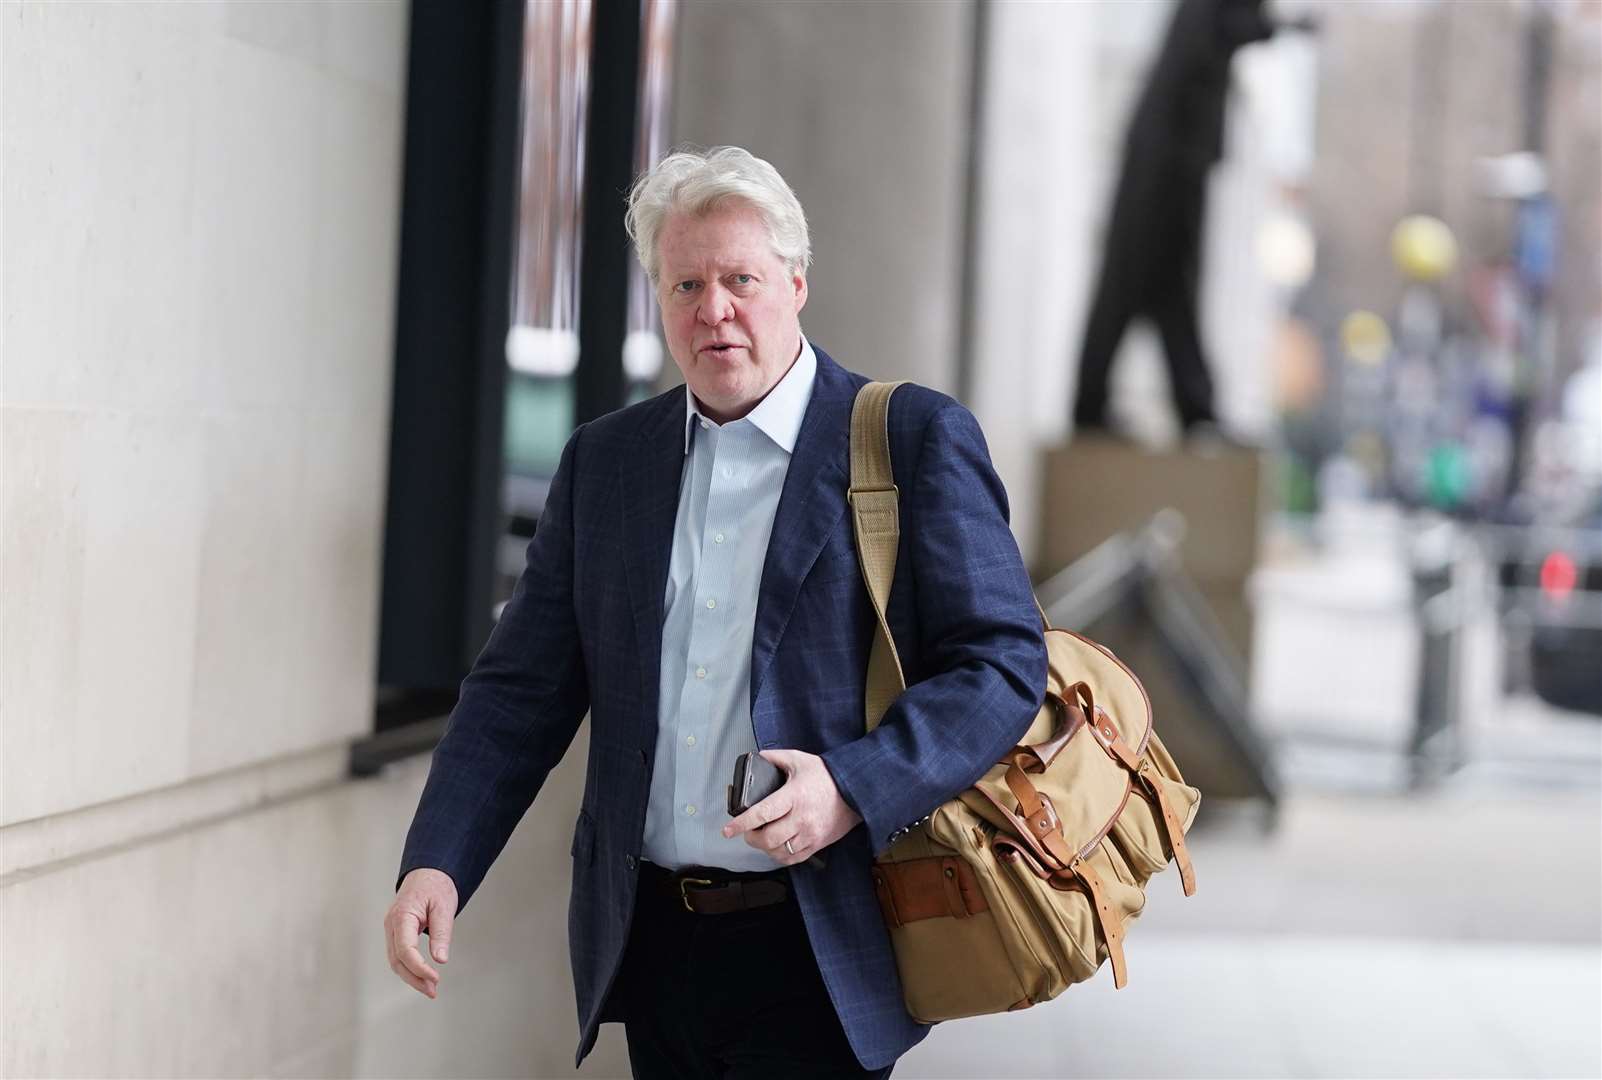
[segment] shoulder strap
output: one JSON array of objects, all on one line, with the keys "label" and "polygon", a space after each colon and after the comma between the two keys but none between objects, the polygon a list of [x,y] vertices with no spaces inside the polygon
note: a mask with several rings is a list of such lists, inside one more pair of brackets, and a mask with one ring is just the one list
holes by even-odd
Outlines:
[{"label": "shoulder strap", "polygon": [[[876,728],[893,701],[907,686],[888,618],[891,584],[896,578],[896,554],[900,544],[900,495],[891,466],[891,434],[888,429],[892,395],[905,380],[894,383],[868,383],[860,388],[851,410],[851,489],[846,495],[857,540],[857,556],[878,625],[868,657],[867,691],[863,697],[863,715],[869,732]],[[1051,625],[1037,598],[1034,610],[1040,612],[1041,627],[1048,631]]]},{"label": "shoulder strap", "polygon": [[904,676],[887,620],[887,607],[897,559],[899,536],[899,494],[893,480],[887,425],[890,396],[901,382],[870,382],[858,390],[853,409],[850,434],[851,487],[848,494],[860,567],[876,616],[878,629],[870,652],[865,695],[865,728],[872,732],[897,695],[905,688]]},{"label": "shoulder strap", "polygon": [[[860,388],[854,401],[850,433],[850,487],[847,498],[852,510],[858,559],[877,619],[877,631],[870,653],[865,692],[865,722],[867,731],[874,730],[895,698],[905,689],[905,677],[887,620],[888,601],[896,567],[899,539],[899,493],[893,479],[888,436],[889,399],[901,382],[869,382]],[[1034,599],[1044,629],[1051,628],[1045,612]]]}]

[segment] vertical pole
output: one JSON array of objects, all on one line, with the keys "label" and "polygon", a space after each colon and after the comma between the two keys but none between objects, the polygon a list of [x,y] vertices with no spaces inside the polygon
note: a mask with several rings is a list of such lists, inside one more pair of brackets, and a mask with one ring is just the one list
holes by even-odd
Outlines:
[{"label": "vertical pole", "polygon": [[575,422],[582,423],[624,406],[627,389],[622,354],[627,328],[628,275],[631,252],[623,221],[626,194],[633,179],[642,13],[640,0],[601,0],[593,5],[589,114],[587,118],[579,320],[580,355],[575,378]]},{"label": "vertical pole", "polygon": [[974,404],[975,374],[979,362],[974,327],[979,284],[977,271],[980,261],[978,248],[982,187],[981,181],[985,130],[984,119],[991,17],[990,0],[973,0],[971,8],[971,28],[970,80],[968,104],[968,138],[965,157],[962,213],[961,268],[957,337],[957,358],[955,376],[956,397],[970,406]]}]

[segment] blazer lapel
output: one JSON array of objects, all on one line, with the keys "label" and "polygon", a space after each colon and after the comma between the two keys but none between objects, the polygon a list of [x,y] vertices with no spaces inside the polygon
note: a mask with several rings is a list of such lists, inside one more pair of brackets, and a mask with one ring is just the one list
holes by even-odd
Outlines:
[{"label": "blazer lapel", "polygon": [[856,390],[849,374],[814,345],[818,363],[812,396],[806,410],[778,503],[759,589],[752,648],[750,699],[753,718],[763,682],[796,602],[801,584],[846,509],[846,493],[849,487],[849,446],[850,418]]},{"label": "blazer lapel", "polygon": [[640,427],[636,454],[621,463],[625,568],[640,656],[641,687],[645,728],[654,742],[659,709],[660,665],[664,597],[672,550],[684,456],[685,392],[683,386],[665,398],[663,407]]}]

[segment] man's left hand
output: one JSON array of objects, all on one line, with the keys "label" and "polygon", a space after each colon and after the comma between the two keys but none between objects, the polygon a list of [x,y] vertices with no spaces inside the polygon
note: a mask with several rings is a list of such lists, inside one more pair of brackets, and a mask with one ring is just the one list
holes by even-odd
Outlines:
[{"label": "man's left hand", "polygon": [[799,864],[842,837],[863,819],[844,801],[822,757],[798,750],[760,750],[761,757],[782,769],[788,778],[784,785],[723,827],[723,835],[730,838],[743,834],[746,842],[785,866]]}]

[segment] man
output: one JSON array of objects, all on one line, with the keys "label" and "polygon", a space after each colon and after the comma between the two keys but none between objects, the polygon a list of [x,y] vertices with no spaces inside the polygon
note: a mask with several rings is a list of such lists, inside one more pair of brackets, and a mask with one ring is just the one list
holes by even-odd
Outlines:
[{"label": "man", "polygon": [[[888,616],[910,685],[871,734],[864,733],[864,678],[875,622],[857,562],[847,501],[851,404],[865,377],[844,370],[801,334],[810,250],[805,217],[792,191],[770,164],[733,147],[668,156],[635,185],[627,217],[640,259],[656,286],[665,337],[687,385],[580,426],[566,444],[520,582],[463,686],[406,840],[396,898],[384,921],[392,969],[431,998],[440,975],[417,951],[418,930],[428,929],[434,960],[445,961],[452,925],[589,711],[592,725],[585,793],[574,831],[569,937],[581,1034],[576,1061],[583,1062],[603,1021],[623,1021],[635,1076],[881,1076],[929,1030],[908,1016],[869,872],[875,851],[979,776],[1024,733],[1043,699],[1047,659],[1028,580],[1007,522],[1007,500],[972,414],[946,395],[908,384],[893,395],[888,430],[904,528]],[[724,806],[736,754],[758,749],[787,776],[779,791],[730,821]]]}]

